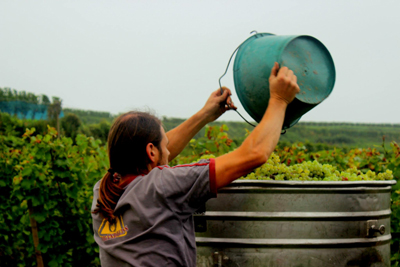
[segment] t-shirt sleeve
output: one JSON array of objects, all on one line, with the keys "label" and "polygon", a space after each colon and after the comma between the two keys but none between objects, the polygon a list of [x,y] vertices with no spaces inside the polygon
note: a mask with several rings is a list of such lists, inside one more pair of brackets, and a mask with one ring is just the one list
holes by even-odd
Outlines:
[{"label": "t-shirt sleeve", "polygon": [[165,197],[171,207],[175,207],[178,211],[191,214],[194,212],[209,199],[216,196],[217,191],[216,187],[215,172],[215,159],[210,159],[208,160],[202,160],[196,163],[183,165],[178,165],[173,167],[165,166],[156,167],[155,174],[160,176],[159,182]]}]

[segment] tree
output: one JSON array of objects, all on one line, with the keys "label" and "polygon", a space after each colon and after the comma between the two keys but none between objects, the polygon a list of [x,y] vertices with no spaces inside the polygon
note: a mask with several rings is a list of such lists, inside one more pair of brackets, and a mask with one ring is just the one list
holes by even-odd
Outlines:
[{"label": "tree", "polygon": [[72,113],[68,113],[65,117],[61,119],[61,125],[63,130],[66,137],[71,137],[72,140],[75,140],[76,137],[79,129],[82,124],[81,121],[77,115]]},{"label": "tree", "polygon": [[108,135],[111,125],[108,121],[104,120],[103,119],[100,123],[96,124],[89,125],[89,129],[91,134],[94,138],[102,140],[104,142],[106,142],[108,137]]},{"label": "tree", "polygon": [[61,99],[57,97],[53,97],[52,100],[53,100],[51,104],[49,105],[47,110],[48,112],[48,118],[50,121],[54,121],[55,120],[58,133],[59,135],[60,131],[60,125],[59,116],[61,112],[62,109],[61,104],[62,106],[62,101]]}]

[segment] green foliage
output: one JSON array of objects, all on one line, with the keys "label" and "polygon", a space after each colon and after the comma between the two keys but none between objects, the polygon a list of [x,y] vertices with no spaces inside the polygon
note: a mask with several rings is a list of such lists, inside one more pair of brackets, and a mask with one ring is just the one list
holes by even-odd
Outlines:
[{"label": "green foliage", "polygon": [[7,101],[22,101],[30,103],[38,104],[42,104],[44,101],[48,100],[48,97],[44,95],[38,96],[32,93],[28,93],[24,91],[18,91],[14,89],[8,88],[0,88],[0,102]]},{"label": "green foliage", "polygon": [[[283,147],[300,142],[307,145],[308,151],[317,151],[338,148],[345,152],[353,148],[360,148],[373,147],[381,142],[383,135],[388,140],[400,143],[400,124],[376,124],[354,123],[332,123],[310,122],[300,122],[293,127],[287,130],[286,134],[282,135],[278,146]],[[208,124],[212,126],[220,127],[224,123],[229,129],[229,137],[238,145],[242,143],[245,137],[246,131],[252,131],[253,127],[244,122],[232,122],[219,121]],[[174,128],[184,121],[184,119],[172,118],[163,117],[163,123],[166,130],[170,130]],[[201,137],[205,129],[203,129],[194,137],[197,139]]]},{"label": "green foliage", "polygon": [[32,93],[28,93],[24,91],[18,91],[14,89],[8,88],[0,88],[0,111],[8,113],[25,119],[26,117],[33,119],[38,118],[42,119],[46,119],[46,112],[49,118],[53,119],[61,113],[61,100],[57,97],[53,97],[53,102],[51,103],[49,99],[46,95],[36,95]]},{"label": "green foliage", "polygon": [[100,123],[100,122],[104,120],[110,123],[117,117],[108,112],[95,111],[87,110],[73,109],[69,108],[65,108],[62,110],[66,113],[72,113],[78,116],[82,123],[87,125]]},{"label": "green foliage", "polygon": [[108,121],[104,120],[103,119],[100,123],[96,124],[89,125],[89,127],[90,135],[94,137],[95,139],[99,139],[105,142],[107,141],[108,134],[111,127],[111,125]]},{"label": "green foliage", "polygon": [[5,135],[9,135],[22,136],[24,133],[26,128],[35,128],[36,130],[34,134],[35,135],[39,133],[45,133],[47,129],[47,125],[48,123],[47,121],[39,120],[21,120],[7,113],[4,113],[0,112],[0,134]]},{"label": "green foliage", "polygon": [[82,124],[81,121],[78,116],[72,113],[67,113],[61,120],[61,126],[64,132],[64,135],[71,138],[71,139],[75,140],[75,139],[79,132],[79,128],[80,128]]},{"label": "green foliage", "polygon": [[205,155],[210,155],[219,156],[227,153],[231,151],[237,147],[235,143],[228,136],[227,131],[229,130],[227,126],[223,124],[222,126],[205,126],[205,136],[198,139],[193,139],[189,142],[188,147],[185,152],[180,155],[175,159],[171,163],[171,165],[183,164],[192,162],[197,160]]},{"label": "green foliage", "polygon": [[[65,134],[76,135],[75,141],[68,137],[57,138],[57,132],[52,128],[22,130],[37,122],[17,119],[7,114],[0,113],[0,215],[0,261],[2,266],[35,266],[35,256],[30,224],[29,207],[34,209],[33,217],[38,223],[40,247],[46,266],[99,266],[98,248],[93,239],[92,225],[90,212],[92,200],[92,187],[104,174],[108,165],[106,150],[100,140],[79,134],[86,131],[90,134],[95,133],[98,138],[106,138],[110,125],[108,121],[99,122],[94,128],[80,124],[77,116],[70,116],[62,122]],[[346,149],[333,147],[327,144],[299,143],[289,143],[281,142],[270,160],[275,162],[276,169],[264,166],[254,172],[252,176],[261,177],[257,172],[269,173],[264,178],[279,180],[288,178],[307,179],[323,179],[330,174],[339,174],[338,179],[346,178],[350,180],[356,176],[368,179],[388,179],[392,170],[395,180],[400,179],[400,146],[395,142],[391,142],[388,149],[384,143],[379,147]],[[229,137],[227,125],[210,125],[205,128],[205,134],[191,140],[185,152],[178,156],[171,165],[196,161],[200,158],[208,158],[222,155],[235,149],[239,144]],[[393,234],[392,259],[395,264],[399,255],[400,225],[400,185],[396,184],[392,194],[392,215],[391,228]],[[75,127],[67,130],[66,124]],[[242,140],[246,132],[243,127]]]},{"label": "green foliage", "polygon": [[[288,146],[276,149],[276,152],[280,157],[281,162],[287,165],[292,165],[301,163],[304,161],[316,160],[322,164],[330,164],[335,166],[338,170],[343,171],[349,168],[354,168],[365,172],[369,170],[380,172],[384,172],[388,169],[388,152],[381,152],[376,148],[357,148],[346,151],[336,148],[314,152],[309,152],[308,145],[301,143],[296,143]],[[382,146],[382,151],[386,151],[384,144]],[[397,142],[392,142],[392,146]]]},{"label": "green foliage", "polygon": [[355,148],[359,147],[363,148],[370,147],[374,147],[374,145],[379,144],[384,136],[388,140],[400,142],[400,124],[373,124],[351,123],[323,123],[301,122],[286,131],[288,132],[281,136],[281,141],[292,143],[302,142],[303,143],[309,142],[315,144],[321,143],[338,147],[348,147]]},{"label": "green foliage", "polygon": [[34,266],[35,258],[34,247],[32,242],[28,207],[32,207],[34,211],[33,217],[38,223],[40,244],[39,249],[43,255],[46,266],[98,266],[98,249],[93,240],[93,236],[90,211],[92,198],[92,188],[96,181],[105,173],[108,163],[105,149],[98,140],[81,135],[77,136],[75,146],[70,138],[58,139],[56,130],[50,127],[45,135],[33,135],[35,129],[28,129],[22,137],[0,135],[1,140],[0,167],[1,176],[0,189],[0,207],[2,216],[0,226],[0,260],[3,266]]},{"label": "green foliage", "polygon": [[59,116],[62,110],[61,105],[62,105],[62,101],[61,99],[57,97],[53,97],[53,99],[52,103],[48,105],[48,109],[47,110],[48,114],[48,118],[51,120],[56,120]]},{"label": "green foliage", "polygon": [[[225,126],[229,128],[229,134],[231,139],[237,144],[239,144],[243,142],[246,132],[247,131],[245,130],[250,131],[254,128],[248,124],[243,122],[222,121],[218,121],[216,122],[212,122],[199,131],[194,137],[196,139],[203,137],[203,133],[206,131],[206,127],[211,126],[220,127],[223,125],[227,125]],[[177,118],[173,118],[163,117],[162,119],[163,125],[166,131],[167,131],[171,130],[179,125],[183,122],[185,121],[185,119]]]},{"label": "green foliage", "polygon": [[[91,136],[96,139],[100,139],[104,143],[107,141],[108,133],[111,126],[111,123],[105,120],[100,121],[100,123],[96,124],[92,124],[88,126],[83,124],[80,119],[76,114],[71,113],[67,113],[65,117],[60,120],[61,127],[60,131],[62,136],[69,137],[74,140],[78,134],[83,134],[87,136]],[[20,136],[24,133],[26,128],[32,128],[32,127],[36,129],[34,135],[40,134],[44,134],[47,130],[47,125],[49,124],[54,127],[56,127],[56,120],[51,120],[47,121],[43,120],[22,120],[18,118],[7,113],[0,112],[0,134],[10,134]]]}]

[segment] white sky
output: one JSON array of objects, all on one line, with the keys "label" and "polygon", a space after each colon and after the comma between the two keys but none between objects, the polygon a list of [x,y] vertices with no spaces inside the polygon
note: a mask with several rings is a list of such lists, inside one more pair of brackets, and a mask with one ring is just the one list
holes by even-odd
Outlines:
[{"label": "white sky", "polygon": [[[211,92],[218,88],[218,79],[224,71],[231,53],[254,30],[282,35],[311,35],[320,40],[329,50],[335,63],[336,73],[336,84],[330,97],[303,117],[301,121],[328,121],[391,123],[400,123],[400,0],[346,0],[324,1],[317,0],[277,1],[263,0],[227,1],[169,1],[122,1],[77,0],[61,1],[28,1],[0,0],[0,87],[8,87],[33,93],[60,97],[63,101],[63,107],[105,111],[115,114],[137,108],[150,107],[160,116],[187,118],[201,108]],[[232,66],[222,83],[234,90]],[[229,112],[220,119],[241,121],[235,112]],[[244,110],[234,91],[233,100],[245,117],[251,119]]]}]

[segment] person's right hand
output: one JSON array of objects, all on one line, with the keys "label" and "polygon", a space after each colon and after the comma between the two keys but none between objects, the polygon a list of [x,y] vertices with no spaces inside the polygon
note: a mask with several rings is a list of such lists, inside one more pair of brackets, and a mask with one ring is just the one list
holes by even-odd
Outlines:
[{"label": "person's right hand", "polygon": [[296,94],[300,92],[300,89],[297,83],[297,78],[294,74],[293,71],[286,67],[279,68],[279,65],[276,61],[271,71],[269,79],[270,89],[270,99],[286,102],[284,103],[289,104],[294,99]]}]

